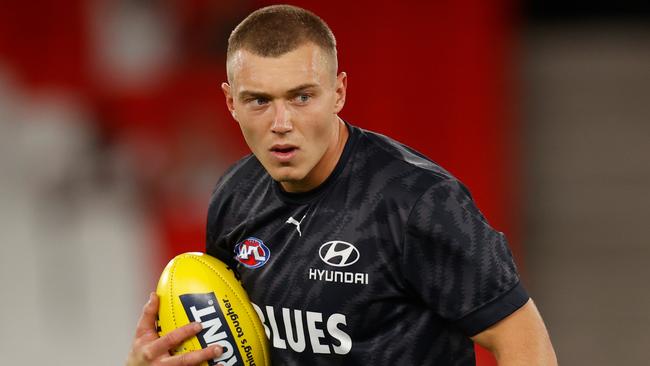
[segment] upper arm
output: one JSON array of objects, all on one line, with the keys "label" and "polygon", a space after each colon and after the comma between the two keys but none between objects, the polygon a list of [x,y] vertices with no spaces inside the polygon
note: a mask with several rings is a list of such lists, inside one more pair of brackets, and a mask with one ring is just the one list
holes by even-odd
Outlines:
[{"label": "upper arm", "polygon": [[531,299],[519,309],[497,323],[472,337],[473,341],[486,348],[492,352],[500,365],[557,365],[556,357],[543,321],[535,305]]},{"label": "upper arm", "polygon": [[491,227],[477,208],[468,191],[456,180],[450,179],[431,186],[420,197],[411,211],[404,240],[401,267],[407,287],[417,296],[437,315],[468,336],[476,334],[509,315],[524,304],[529,298],[520,282],[513,259],[504,235]]}]

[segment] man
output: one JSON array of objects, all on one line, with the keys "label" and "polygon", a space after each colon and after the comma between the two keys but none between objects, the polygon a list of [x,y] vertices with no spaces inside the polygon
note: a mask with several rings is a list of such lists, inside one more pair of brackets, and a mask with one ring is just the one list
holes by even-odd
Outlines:
[{"label": "man", "polygon": [[[500,365],[556,365],[555,356],[541,317],[520,283],[504,236],[490,227],[473,202],[467,189],[445,170],[417,152],[386,137],[350,125],[338,117],[346,98],[347,74],[338,72],[334,34],[320,18],[305,10],[289,6],[273,6],[257,10],[239,24],[230,37],[227,62],[228,82],[222,85],[228,107],[253,153],[236,163],[219,181],[210,203],[207,227],[207,252],[236,267],[269,336],[274,365],[474,365],[473,341],[492,351]],[[128,365],[168,364],[189,365],[219,356],[221,349],[207,349],[180,356],[169,356],[167,351],[200,329],[192,324],[158,339],[152,327],[158,303],[154,295],[142,314]]]}]

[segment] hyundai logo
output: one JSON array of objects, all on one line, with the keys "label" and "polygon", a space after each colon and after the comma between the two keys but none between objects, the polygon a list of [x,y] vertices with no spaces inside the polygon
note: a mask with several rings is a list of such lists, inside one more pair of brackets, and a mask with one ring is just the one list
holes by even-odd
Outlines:
[{"label": "hyundai logo", "polygon": [[335,240],[324,243],[319,249],[319,257],[327,264],[336,267],[345,267],[354,264],[359,260],[360,256],[359,252],[356,247],[349,243],[342,241]]}]

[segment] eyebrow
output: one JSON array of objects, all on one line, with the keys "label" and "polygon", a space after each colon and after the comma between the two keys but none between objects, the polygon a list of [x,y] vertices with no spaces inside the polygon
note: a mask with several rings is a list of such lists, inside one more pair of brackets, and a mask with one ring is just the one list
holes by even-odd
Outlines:
[{"label": "eyebrow", "polygon": [[318,87],[318,84],[312,83],[307,83],[298,86],[289,90],[286,94],[289,95],[297,94],[307,89]]},{"label": "eyebrow", "polygon": [[[273,99],[273,95],[263,92],[254,91],[248,90],[242,90],[238,95],[240,99],[253,98],[258,98]],[[287,91],[284,95],[293,95],[298,94],[303,91],[307,89],[318,87],[319,85],[315,83],[306,83],[293,88]]]},{"label": "eyebrow", "polygon": [[270,94],[262,92],[243,90],[245,91],[242,91],[238,94],[240,99],[255,98],[259,98],[272,99],[272,97]]}]

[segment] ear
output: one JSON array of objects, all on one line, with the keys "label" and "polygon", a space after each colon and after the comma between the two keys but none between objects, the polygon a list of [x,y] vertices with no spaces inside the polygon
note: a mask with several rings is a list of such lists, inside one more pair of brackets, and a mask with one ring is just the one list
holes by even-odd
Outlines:
[{"label": "ear", "polygon": [[237,119],[236,112],[234,106],[234,99],[231,92],[231,88],[229,84],[226,82],[221,83],[221,87],[225,97],[227,107],[234,119],[238,121]]},{"label": "ear", "polygon": [[342,72],[337,75],[336,84],[336,98],[335,103],[334,114],[339,113],[342,109],[345,103],[346,99],[347,79],[347,74],[344,72]]}]

